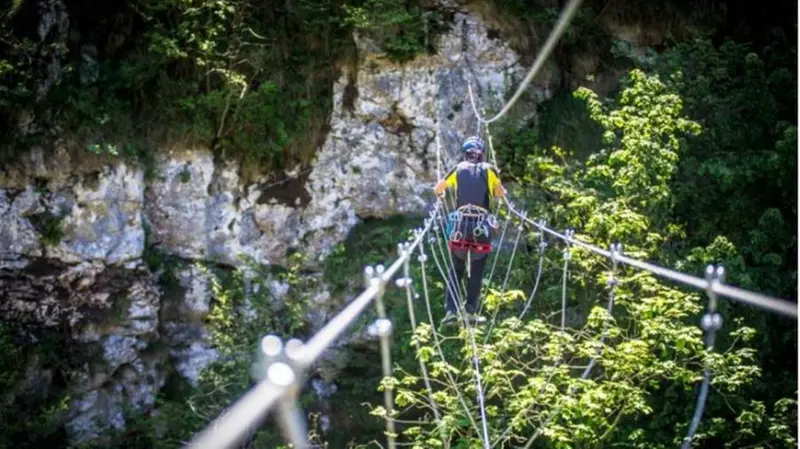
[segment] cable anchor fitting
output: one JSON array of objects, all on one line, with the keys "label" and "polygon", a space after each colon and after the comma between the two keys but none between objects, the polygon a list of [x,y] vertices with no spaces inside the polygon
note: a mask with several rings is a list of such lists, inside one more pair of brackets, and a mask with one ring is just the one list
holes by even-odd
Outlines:
[{"label": "cable anchor fitting", "polygon": [[[402,242],[397,245],[398,255],[401,258],[405,258],[405,264],[406,268],[404,272],[408,272],[407,267],[410,259],[409,248],[411,244]],[[401,288],[405,288],[410,286],[412,281],[409,275],[405,273],[405,276],[396,279],[395,283],[397,287]]]},{"label": "cable anchor fitting", "polygon": [[540,241],[538,245],[539,246],[540,254],[544,252],[548,245],[545,238],[545,233],[544,229],[546,226],[546,220],[541,219],[534,222],[535,226],[539,229],[539,233]]},{"label": "cable anchor fitting", "polygon": [[368,288],[372,287],[373,285],[377,286],[378,290],[378,296],[382,295],[385,289],[386,282],[383,278],[383,274],[385,270],[384,266],[380,264],[374,267],[372,266],[366,266],[364,270],[364,275],[365,287]]},{"label": "cable anchor fitting", "polygon": [[572,259],[571,249],[572,239],[574,234],[574,230],[572,229],[568,229],[565,231],[566,241],[566,246],[564,250],[564,259],[568,261]]},{"label": "cable anchor fitting", "polygon": [[723,321],[721,316],[717,311],[718,300],[715,288],[718,285],[724,283],[725,271],[722,266],[716,266],[710,265],[706,267],[705,276],[707,282],[706,293],[709,300],[707,312],[702,318],[701,325],[706,334],[706,345],[708,349],[712,349],[714,343],[716,331],[722,327]]},{"label": "cable anchor fitting", "polygon": [[618,263],[618,258],[622,253],[622,245],[619,243],[615,243],[610,245],[610,257],[612,264],[612,270],[608,280],[608,285],[612,288],[618,284],[618,279],[616,278],[616,274]]}]

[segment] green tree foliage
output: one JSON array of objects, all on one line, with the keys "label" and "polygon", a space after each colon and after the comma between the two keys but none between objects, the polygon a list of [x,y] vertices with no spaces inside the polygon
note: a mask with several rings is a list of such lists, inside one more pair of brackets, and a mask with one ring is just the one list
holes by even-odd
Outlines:
[{"label": "green tree foliage", "polygon": [[679,174],[674,181],[677,217],[686,225],[689,245],[705,245],[721,235],[730,240],[747,265],[740,282],[743,286],[786,296],[795,296],[796,283],[796,206],[797,199],[796,160],[796,74],[794,68],[797,53],[786,48],[785,42],[777,40],[758,54],[746,45],[728,41],[717,47],[706,39],[676,45],[662,56],[656,69],[673,89],[685,99],[688,112],[704,126],[704,132],[691,140],[681,160]]},{"label": "green tree foliage", "polygon": [[[685,136],[669,186],[670,192],[667,234],[674,236],[652,256],[660,262],[688,272],[701,273],[708,263],[724,264],[730,283],[792,300],[796,299],[796,86],[795,49],[776,30],[769,45],[758,51],[749,46],[728,41],[718,44],[702,39],[676,44],[647,63],[646,69],[658,74],[668,90],[681,96],[685,113],[701,126],[701,132]],[[763,374],[738,395],[721,399],[712,395],[709,407],[747,409],[753,400],[770,413],[782,414],[780,405],[790,405],[788,417],[796,413],[796,406],[784,399],[796,389],[796,358],[785,355],[796,353],[796,323],[751,307],[725,301],[720,305],[727,324],[744,318],[744,323],[756,329],[757,363]],[[505,135],[495,139],[501,151],[514,155],[508,160],[515,163],[505,171],[531,182],[551,182],[568,191],[572,185],[550,174],[562,173],[567,177],[577,166],[568,153],[560,150],[551,157],[558,162],[520,167],[524,154],[541,154],[539,134],[547,138],[537,127],[520,132],[512,129],[508,140]],[[542,205],[541,214],[553,209],[569,214],[576,205],[566,206],[547,189],[531,195],[532,204]],[[755,435],[734,439],[741,445],[756,444],[769,433],[765,423]],[[720,344],[727,345],[733,340],[723,333]],[[549,126],[553,119],[545,116],[539,123]],[[568,147],[583,153],[585,146]]]},{"label": "green tree foliage", "polygon": [[[736,285],[796,301],[797,271],[797,180],[796,49],[779,30],[774,30],[771,42],[760,50],[728,40],[717,46],[705,38],[678,44],[659,57],[654,68],[669,86],[685,99],[687,112],[703,125],[703,133],[688,140],[673,186],[675,194],[675,220],[685,227],[685,242],[677,248],[678,268],[697,272],[706,263],[724,263]],[[796,389],[797,358],[785,356],[797,351],[797,324],[747,306],[731,305],[725,310],[729,318],[743,318],[759,331],[759,364],[764,370],[763,380],[754,384],[737,405],[745,406],[750,397],[756,399],[759,406],[774,404],[777,414],[788,392]],[[753,435],[749,441],[759,441]]]},{"label": "green tree foliage", "polygon": [[423,53],[433,48],[433,38],[440,32],[443,25],[443,15],[435,10],[425,11],[418,1],[409,1],[399,2],[395,0],[365,0],[343,5],[346,14],[344,22],[372,39],[386,54],[387,58],[394,61],[403,62],[412,59],[418,54]]},{"label": "green tree foliage", "polygon": [[57,83],[47,95],[36,95],[46,61],[36,56],[35,36],[21,35],[19,23],[29,17],[17,7],[5,12],[0,19],[0,86],[0,118],[14,133],[2,136],[3,153],[12,154],[29,146],[31,138],[50,139],[68,134],[91,151],[118,155],[117,149],[130,144],[153,148],[173,140],[199,142],[218,151],[221,155],[241,158],[245,165],[277,170],[308,162],[326,128],[331,108],[333,82],[339,75],[339,67],[356,57],[351,31],[358,28],[378,43],[390,59],[406,61],[426,49],[425,14],[429,23],[430,44],[443,25],[438,13],[427,14],[418,3],[395,0],[300,0],[289,2],[258,2],[247,0],[131,0],[99,12],[132,25],[136,33],[126,34],[102,28],[95,33],[83,30],[88,37],[78,44],[104,49],[94,60],[83,57],[81,46],[74,43],[56,53],[64,56]]}]

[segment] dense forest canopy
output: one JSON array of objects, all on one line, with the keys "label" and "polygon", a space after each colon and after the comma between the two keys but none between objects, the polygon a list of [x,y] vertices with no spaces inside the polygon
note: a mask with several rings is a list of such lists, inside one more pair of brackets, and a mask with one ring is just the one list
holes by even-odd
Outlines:
[{"label": "dense forest canopy", "polygon": [[[701,273],[707,264],[723,264],[735,285],[797,302],[797,92],[796,3],[708,2],[587,1],[552,56],[565,75],[554,97],[536,107],[536,119],[520,123],[521,110],[492,129],[499,164],[514,196],[558,229],[574,228],[600,246],[623,241],[627,252],[689,273]],[[399,65],[435,48],[436,37],[450,27],[452,11],[434,2],[381,0],[255,2],[248,0],[140,0],[109,2],[15,0],[4,2],[0,19],[0,168],[10,165],[33,146],[69,146],[75,153],[130,160],[150,171],[157,151],[171,142],[199,142],[213,149],[219,157],[239,160],[244,171],[280,172],[297,164],[310,165],[329,125],[333,84],[344,66],[359,63],[353,30],[369,36]],[[499,324],[487,340],[483,363],[492,364],[489,354],[513,360],[521,369],[496,370],[487,380],[495,392],[490,419],[494,430],[514,425],[506,444],[521,444],[554,405],[567,403],[563,416],[549,424],[537,447],[678,447],[693,409],[697,381],[705,359],[698,321],[704,303],[699,295],[624,271],[618,298],[625,313],[612,318],[592,307],[607,290],[600,260],[576,254],[568,301],[587,318],[583,332],[557,333],[546,318],[561,303],[560,270],[545,271],[540,299],[525,324],[510,319],[523,292],[530,290],[538,252],[520,254],[511,269],[512,291],[486,298],[499,313]],[[739,304],[722,301],[719,307],[725,321],[711,364],[717,369],[697,444],[703,447],[797,447],[797,323]],[[251,384],[252,345],[268,327],[288,337],[307,330],[302,318],[309,298],[299,293],[285,300],[291,309],[278,317],[266,310],[254,318],[239,310],[246,296],[241,271],[217,276],[214,286],[215,307],[208,323],[213,343],[225,357],[205,371],[198,388],[171,381],[159,399],[157,417],[132,415],[125,433],[110,432],[101,447],[177,447],[239,396]],[[357,348],[337,381],[341,400],[333,404],[331,431],[320,437],[335,447],[381,439],[382,421],[360,403],[380,404],[380,371],[375,347]],[[8,394],[0,415],[0,447],[65,447],[62,413],[68,401],[65,379],[57,378],[45,397],[16,398]],[[337,292],[347,292],[361,265],[387,260],[416,221],[399,218],[364,222],[325,262],[325,281]],[[399,404],[410,419],[423,424],[403,426],[404,438],[423,447],[437,447],[439,435],[422,400],[424,391],[415,373],[417,353],[433,353],[430,328],[421,327],[416,336],[422,348],[394,344]],[[471,3],[492,13],[499,32],[528,60],[553,23],[561,2],[496,0]],[[53,358],[64,344],[46,334],[39,345],[20,345],[13,325],[5,324],[1,339],[2,392],[11,391],[27,373],[16,359],[40,357],[57,372],[69,370],[69,357]],[[569,369],[552,368],[553,353],[517,353],[514,347],[548,348],[560,357],[580,358],[602,332],[610,328],[615,346],[603,359],[606,378],[580,383]],[[601,96],[587,88],[575,55],[595,53],[609,73],[622,73],[619,84]],[[663,37],[644,57],[613,36],[603,22],[639,26]],[[446,422],[455,447],[473,447],[479,439],[454,404]],[[398,341],[411,338],[402,291],[387,295]],[[467,341],[463,334],[444,349],[450,361],[438,369],[469,380],[469,363],[456,362]],[[299,257],[276,276],[301,292],[314,290]],[[185,261],[151,252],[146,256],[152,269],[166,272]],[[266,427],[249,442],[250,447],[277,447],[278,434]],[[453,405],[460,391],[446,386],[441,401]],[[557,267],[563,255],[552,245],[544,256]],[[528,420],[517,421],[510,413],[532,406]],[[569,388],[581,389],[581,401],[569,403]],[[263,305],[270,302],[266,288],[254,302]],[[534,378],[540,390],[518,386]],[[308,411],[317,412],[308,393]]]}]

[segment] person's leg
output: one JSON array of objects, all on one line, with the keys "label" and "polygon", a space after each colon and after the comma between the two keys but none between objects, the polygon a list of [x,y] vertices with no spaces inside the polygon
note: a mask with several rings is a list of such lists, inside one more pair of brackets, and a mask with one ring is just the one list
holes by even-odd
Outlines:
[{"label": "person's leg", "polygon": [[470,276],[468,281],[467,294],[467,302],[466,306],[467,312],[472,314],[477,312],[478,298],[480,296],[483,272],[488,258],[484,255],[477,260],[473,254],[470,261]]},{"label": "person's leg", "polygon": [[465,261],[461,259],[455,254],[451,252],[451,256],[453,263],[452,267],[449,270],[449,278],[446,284],[446,311],[456,314],[458,310],[456,300],[457,302],[460,295],[459,291],[461,287],[460,279],[463,277],[465,265]]}]

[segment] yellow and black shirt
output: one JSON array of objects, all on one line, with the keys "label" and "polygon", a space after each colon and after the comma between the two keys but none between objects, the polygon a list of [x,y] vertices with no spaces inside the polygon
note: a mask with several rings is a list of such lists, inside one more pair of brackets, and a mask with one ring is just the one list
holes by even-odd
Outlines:
[{"label": "yellow and black shirt", "polygon": [[491,164],[483,162],[477,163],[462,161],[445,176],[445,182],[447,187],[455,188],[456,192],[456,202],[458,207],[470,204],[489,210],[491,205],[490,200],[500,183],[496,168]]}]

